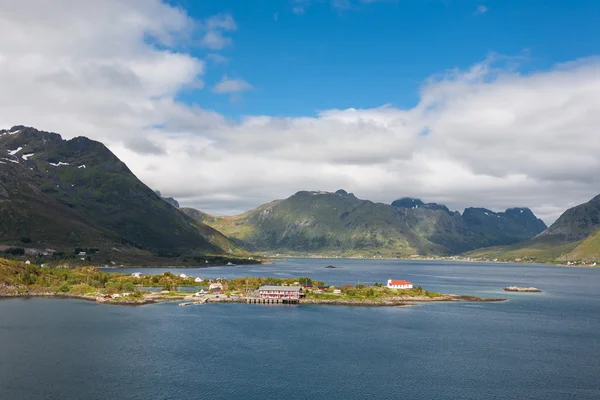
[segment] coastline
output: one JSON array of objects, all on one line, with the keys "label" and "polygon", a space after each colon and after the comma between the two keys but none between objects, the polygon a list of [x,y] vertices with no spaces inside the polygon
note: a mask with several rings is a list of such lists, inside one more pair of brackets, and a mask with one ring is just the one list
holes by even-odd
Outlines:
[{"label": "coastline", "polygon": [[483,260],[452,258],[433,258],[407,257],[403,258],[389,257],[377,257],[341,256],[326,256],[288,255],[280,255],[278,256],[268,256],[268,259],[274,260],[281,259],[310,259],[351,260],[362,260],[367,261],[371,260],[394,261],[406,261],[425,262],[429,261],[448,262],[473,263],[501,264],[531,265],[575,268],[590,268],[588,269],[600,268],[600,265],[594,266],[589,265],[573,264],[569,265],[565,263],[547,262],[540,262],[506,261]]},{"label": "coastline", "polygon": [[[176,295],[146,294],[140,299],[133,300],[129,299],[120,300],[106,299],[102,296],[47,292],[18,292],[8,293],[0,293],[0,299],[23,298],[34,298],[38,297],[47,298],[70,299],[92,301],[100,304],[130,306],[140,306],[162,302],[189,301],[193,304],[224,303],[249,303],[249,299],[255,298],[221,296],[217,297],[195,297],[191,295]],[[503,298],[483,298],[466,295],[445,294],[439,297],[431,298],[424,296],[398,296],[371,300],[359,299],[301,299],[297,305],[329,305],[352,306],[405,306],[420,303],[453,302],[503,302],[507,300]]]}]

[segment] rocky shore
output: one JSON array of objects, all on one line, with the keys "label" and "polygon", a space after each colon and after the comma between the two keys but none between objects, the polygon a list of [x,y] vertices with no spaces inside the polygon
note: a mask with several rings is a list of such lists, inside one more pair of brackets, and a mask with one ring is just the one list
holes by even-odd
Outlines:
[{"label": "rocky shore", "polygon": [[443,296],[432,298],[424,296],[399,296],[374,299],[316,299],[304,299],[300,300],[300,304],[309,304],[316,305],[320,304],[325,305],[365,306],[400,306],[418,303],[447,302],[497,302],[504,301],[507,299],[497,298],[481,298],[473,296],[457,295],[443,295]]},{"label": "rocky shore", "polygon": [[[85,300],[110,305],[137,306],[167,301],[189,301],[193,304],[214,303],[246,303],[247,299],[243,297],[212,296],[198,297],[191,295],[172,295],[155,293],[144,294],[142,298],[109,298],[99,295],[74,294],[50,292],[10,292],[4,291],[0,294],[0,298],[22,298],[41,297]],[[450,294],[432,298],[424,296],[399,296],[369,299],[303,299],[299,300],[299,305],[330,305],[353,306],[404,306],[417,303],[446,302],[497,302],[507,300],[499,298],[481,298],[473,296],[455,295]]]},{"label": "rocky shore", "polygon": [[0,298],[24,298],[41,297],[52,298],[71,299],[75,299],[98,302],[99,303],[113,305],[122,305],[135,306],[155,303],[154,299],[149,299],[145,297],[140,299],[108,299],[101,296],[82,294],[59,293],[55,292],[17,292],[19,291],[11,292],[4,291],[0,294]]},{"label": "rocky shore", "polygon": [[534,287],[522,287],[514,286],[504,287],[504,291],[511,292],[543,292],[539,289]]}]

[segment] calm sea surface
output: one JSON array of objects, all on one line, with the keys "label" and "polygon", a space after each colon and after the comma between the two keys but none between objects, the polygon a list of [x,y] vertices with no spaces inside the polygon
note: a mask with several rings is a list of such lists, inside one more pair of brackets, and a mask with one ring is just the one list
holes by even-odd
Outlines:
[{"label": "calm sea surface", "polygon": [[[83,301],[51,299],[13,299],[0,301],[0,399],[247,399],[596,399],[600,399],[600,270],[525,265],[358,260],[281,260],[272,265],[170,270],[207,278],[251,276],[309,276],[334,284],[383,281],[389,278],[406,279],[433,291],[509,298],[503,303],[446,303],[387,308],[324,306],[277,306],[234,304],[212,304],[184,307],[169,303],[138,307],[107,306]],[[513,284],[540,287],[545,293],[537,294],[504,293],[501,288]],[[168,269],[143,269],[149,273],[159,273]],[[338,265],[339,269],[324,269],[327,264]]]}]

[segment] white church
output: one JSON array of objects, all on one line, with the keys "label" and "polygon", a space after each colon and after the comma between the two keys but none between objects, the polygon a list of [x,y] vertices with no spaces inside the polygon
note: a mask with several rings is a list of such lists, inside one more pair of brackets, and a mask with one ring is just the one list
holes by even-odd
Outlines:
[{"label": "white church", "polygon": [[387,284],[387,288],[394,289],[411,289],[413,288],[413,284],[411,282],[403,280],[396,280],[388,279]]}]

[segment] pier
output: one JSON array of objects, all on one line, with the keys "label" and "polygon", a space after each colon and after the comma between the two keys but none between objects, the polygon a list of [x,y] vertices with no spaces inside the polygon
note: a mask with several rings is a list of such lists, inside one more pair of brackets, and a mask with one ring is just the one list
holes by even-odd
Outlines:
[{"label": "pier", "polygon": [[300,304],[299,299],[291,299],[261,298],[247,298],[245,303],[252,304]]}]

